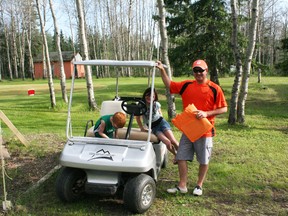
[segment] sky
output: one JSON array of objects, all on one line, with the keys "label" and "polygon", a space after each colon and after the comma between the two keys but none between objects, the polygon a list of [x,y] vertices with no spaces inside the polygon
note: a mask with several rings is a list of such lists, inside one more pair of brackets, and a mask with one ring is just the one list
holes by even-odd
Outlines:
[{"label": "sky", "polygon": [[[71,32],[69,20],[67,13],[65,9],[65,4],[69,4],[71,9],[71,4],[75,3],[74,2],[74,1],[58,0],[53,0],[54,11],[57,18],[57,22],[59,29],[63,32],[66,37],[71,36]],[[279,12],[280,10],[282,13],[280,19],[283,19],[283,22],[288,19],[288,0],[265,0],[266,3],[272,2],[276,2],[275,9],[275,11]],[[53,20],[50,12],[50,8],[48,8],[47,11],[47,17],[46,30],[48,30],[52,35],[54,30]],[[78,28],[75,25],[75,21],[73,22],[74,24],[73,29],[74,29]],[[230,0],[227,0],[228,8],[230,4]],[[156,0],[145,0],[148,1],[155,2],[156,4]],[[286,12],[286,16],[282,14]],[[262,1],[264,0],[259,0]],[[75,30],[74,33],[75,35]]]}]

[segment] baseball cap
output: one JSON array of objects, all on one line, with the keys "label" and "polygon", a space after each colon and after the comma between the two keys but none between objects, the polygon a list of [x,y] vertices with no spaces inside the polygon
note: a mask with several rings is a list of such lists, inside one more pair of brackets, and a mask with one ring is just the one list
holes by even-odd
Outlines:
[{"label": "baseball cap", "polygon": [[196,67],[199,67],[203,69],[204,70],[208,69],[208,67],[205,61],[203,60],[198,60],[194,61],[192,65],[192,69]]}]

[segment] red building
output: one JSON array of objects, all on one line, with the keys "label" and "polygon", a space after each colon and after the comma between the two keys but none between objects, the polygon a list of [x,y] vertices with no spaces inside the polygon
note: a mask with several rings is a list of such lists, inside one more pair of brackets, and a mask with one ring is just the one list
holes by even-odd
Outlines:
[{"label": "red building", "polygon": [[[75,72],[75,76],[79,78],[84,77],[85,77],[85,72],[84,67],[83,65],[79,65],[78,64],[76,72],[75,70],[73,62],[76,61],[81,61],[82,59],[81,55],[78,53],[74,54],[73,51],[63,51],[62,54],[64,68],[65,74],[67,79],[71,78],[74,72],[74,70]],[[51,64],[52,74],[53,78],[60,78],[60,65],[59,61],[58,52],[50,52],[49,55]],[[45,78],[44,72],[43,69],[43,60],[42,55],[40,55],[35,58],[34,59],[34,67],[35,79],[40,79]]]}]

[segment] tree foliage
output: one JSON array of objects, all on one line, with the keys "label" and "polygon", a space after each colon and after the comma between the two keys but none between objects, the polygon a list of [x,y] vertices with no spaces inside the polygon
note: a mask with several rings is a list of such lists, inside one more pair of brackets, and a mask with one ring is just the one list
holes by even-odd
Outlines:
[{"label": "tree foliage", "polygon": [[281,40],[281,45],[280,50],[282,51],[281,60],[276,66],[276,68],[280,73],[280,75],[283,75],[288,76],[288,38],[286,38]]},{"label": "tree foliage", "polygon": [[166,4],[169,15],[167,18],[168,22],[168,30],[171,41],[170,41],[172,48],[170,50],[171,62],[175,69],[175,75],[180,75],[191,72],[191,61],[198,59],[206,59],[209,66],[210,73],[217,82],[218,69],[220,73],[228,72],[227,70],[232,62],[230,45],[231,25],[225,2],[222,0],[204,0],[193,3],[188,0],[176,0],[178,1],[167,0]]},{"label": "tree foliage", "polygon": [[[223,0],[164,0],[167,13],[167,21],[169,45],[169,57],[174,75],[179,76],[185,74],[190,74],[192,61],[198,58],[203,58],[207,60],[212,80],[217,81],[219,75],[227,74],[231,65],[235,65],[230,44],[231,32],[231,21],[230,8],[226,6],[229,1]],[[127,60],[132,59],[157,59],[159,30],[156,21],[152,18],[158,15],[155,0],[88,0],[83,2],[85,9],[86,29],[90,58]],[[36,56],[42,53],[42,42],[39,25],[39,19],[35,5],[35,0],[0,0],[0,73],[1,79],[32,77],[31,64],[27,43],[30,43],[32,56]],[[281,41],[287,37],[287,9],[274,0],[272,1],[260,1],[260,20],[258,28],[258,35],[256,48],[253,58],[254,70],[261,67],[263,74],[286,74],[287,50],[283,47]],[[59,25],[62,51],[80,51],[80,47],[77,22],[75,1],[54,0],[58,13]],[[248,22],[251,17],[248,12],[251,1],[241,0],[239,4],[239,22],[240,28],[238,41],[241,49],[245,49],[247,45],[247,34],[249,27]],[[56,51],[52,19],[47,7],[45,20],[49,23],[45,27],[49,52]],[[109,70],[97,69],[97,77],[103,77],[113,75]],[[149,71],[136,70],[131,75],[147,75]],[[121,71],[121,75],[127,76],[131,73],[127,71]],[[24,74],[22,74],[23,68],[23,57],[25,66]],[[68,27],[71,31],[62,31]],[[277,73],[273,73],[276,65]],[[7,30],[7,37],[4,36]]]}]

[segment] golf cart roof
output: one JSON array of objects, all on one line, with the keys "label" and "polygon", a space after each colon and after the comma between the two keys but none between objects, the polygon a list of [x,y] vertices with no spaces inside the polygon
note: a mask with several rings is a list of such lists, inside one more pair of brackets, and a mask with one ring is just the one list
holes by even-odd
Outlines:
[{"label": "golf cart roof", "polygon": [[158,64],[154,61],[135,60],[131,61],[127,61],[109,60],[85,60],[83,61],[77,61],[73,62],[73,64],[78,65],[88,65],[105,66],[115,66],[132,67],[153,67],[157,65]]}]

